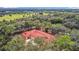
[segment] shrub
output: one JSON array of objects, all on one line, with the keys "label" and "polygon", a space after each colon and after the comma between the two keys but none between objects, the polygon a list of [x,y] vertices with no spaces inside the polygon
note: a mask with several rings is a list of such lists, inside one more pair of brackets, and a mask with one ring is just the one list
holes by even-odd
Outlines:
[{"label": "shrub", "polygon": [[36,38],[31,42],[30,42],[26,48],[26,50],[31,51],[40,51],[45,50],[45,43],[43,38],[38,38],[40,37]]}]

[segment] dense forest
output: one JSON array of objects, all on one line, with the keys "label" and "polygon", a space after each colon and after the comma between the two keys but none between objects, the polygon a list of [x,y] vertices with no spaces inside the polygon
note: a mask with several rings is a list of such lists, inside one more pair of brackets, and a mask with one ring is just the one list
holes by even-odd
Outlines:
[{"label": "dense forest", "polygon": [[[77,9],[50,9],[52,8],[45,9],[47,8],[43,9],[39,8],[37,9],[36,7],[35,9],[33,8],[29,9],[31,8],[26,9],[28,8],[22,8],[24,9],[19,8],[15,9],[9,8],[11,9],[5,8],[0,8],[0,50],[3,51],[79,51],[79,10]],[[42,40],[44,38],[35,38],[34,42],[38,44],[37,45],[33,45],[31,42],[27,45],[29,46],[25,46],[25,42],[23,37],[21,35],[22,32],[27,31],[31,29],[33,29],[34,28],[42,28],[43,32],[50,33],[50,34],[55,36],[55,40],[50,42],[51,43],[47,43]]]}]

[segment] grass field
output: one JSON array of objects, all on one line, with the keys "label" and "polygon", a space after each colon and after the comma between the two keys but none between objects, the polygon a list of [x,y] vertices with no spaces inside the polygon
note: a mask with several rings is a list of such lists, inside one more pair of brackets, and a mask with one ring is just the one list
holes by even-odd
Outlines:
[{"label": "grass field", "polygon": [[24,18],[31,17],[32,15],[33,14],[22,13],[20,14],[12,14],[8,15],[0,16],[0,21],[6,20],[7,21],[19,19]]}]

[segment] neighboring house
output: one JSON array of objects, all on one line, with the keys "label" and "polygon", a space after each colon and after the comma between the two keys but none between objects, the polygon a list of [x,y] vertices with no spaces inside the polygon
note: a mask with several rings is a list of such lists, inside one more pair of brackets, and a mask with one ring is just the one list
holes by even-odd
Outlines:
[{"label": "neighboring house", "polygon": [[34,40],[34,39],[39,37],[44,39],[45,42],[49,42],[54,40],[56,38],[52,35],[47,33],[40,30],[38,30],[34,29],[34,30],[27,31],[22,33],[22,35],[25,39],[27,43],[28,42]]}]

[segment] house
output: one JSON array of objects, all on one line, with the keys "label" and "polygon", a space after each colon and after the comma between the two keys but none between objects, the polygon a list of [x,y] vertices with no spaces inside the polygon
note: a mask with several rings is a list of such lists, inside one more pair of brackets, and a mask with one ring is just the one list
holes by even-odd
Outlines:
[{"label": "house", "polygon": [[49,42],[54,40],[56,38],[52,35],[47,33],[40,30],[32,29],[34,30],[27,31],[22,33],[22,35],[25,39],[26,40],[29,42],[32,38],[32,40],[39,37],[44,39],[45,42]]}]

